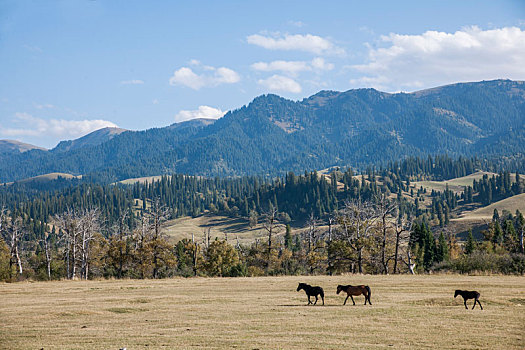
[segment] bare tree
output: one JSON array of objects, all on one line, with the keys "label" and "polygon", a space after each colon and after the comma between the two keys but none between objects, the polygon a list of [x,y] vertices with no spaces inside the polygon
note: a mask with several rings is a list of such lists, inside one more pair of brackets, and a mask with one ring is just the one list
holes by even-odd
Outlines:
[{"label": "bare tree", "polygon": [[277,209],[271,206],[268,211],[263,214],[264,218],[263,227],[267,232],[268,236],[267,262],[267,270],[269,270],[271,262],[272,242],[273,235],[278,228],[277,217]]},{"label": "bare tree", "polygon": [[49,234],[44,233],[44,237],[41,240],[42,245],[43,243],[46,260],[47,270],[48,279],[51,280],[51,260],[52,258],[51,251],[49,243]]},{"label": "bare tree", "polygon": [[86,210],[80,214],[79,220],[80,222],[80,242],[81,270],[81,279],[87,280],[89,275],[90,244],[94,237],[95,233],[99,231],[100,227],[100,215],[98,209],[92,209],[90,210]]},{"label": "bare tree", "polygon": [[410,273],[414,275],[415,273],[416,262],[413,259],[411,255],[411,249],[409,248],[407,248],[407,260],[402,259],[402,260],[408,268],[410,272]]},{"label": "bare tree", "polygon": [[400,258],[400,252],[401,246],[403,242],[407,249],[407,257],[408,259],[407,266],[413,275],[414,273],[415,263],[412,262],[410,254],[410,247],[408,247],[409,234],[412,228],[412,221],[409,220],[403,215],[397,218],[394,228],[396,235],[395,249],[394,256],[394,263],[393,272],[394,274],[398,273],[398,262]]},{"label": "bare tree", "polygon": [[339,224],[341,229],[338,231],[340,234],[342,239],[346,240],[350,246],[357,254],[358,273],[363,273],[363,249],[376,227],[376,222],[378,218],[375,208],[371,203],[358,201],[347,201],[344,208],[340,212],[338,219]]},{"label": "bare tree", "polygon": [[10,274],[14,265],[16,265],[18,270],[19,275],[22,275],[23,269],[21,260],[20,255],[20,242],[23,235],[24,234],[22,218],[20,217],[10,218],[7,214],[7,210],[4,208],[0,208],[0,231],[3,237],[9,248],[10,252]]},{"label": "bare tree", "polygon": [[381,228],[381,264],[383,268],[383,273],[388,275],[388,264],[390,259],[387,255],[387,250],[388,232],[391,225],[390,218],[397,207],[397,203],[389,201],[383,193],[377,202],[376,206],[377,214],[380,220],[379,224]]},{"label": "bare tree", "polygon": [[126,262],[129,258],[129,254],[127,254],[127,249],[126,236],[128,236],[128,232],[126,228],[126,221],[129,217],[129,213],[125,212],[118,218],[117,224],[112,227],[113,234],[111,238],[110,245],[114,248],[110,250],[110,255],[113,255],[112,258],[116,263],[117,273],[117,278],[122,278],[124,274],[124,266]]},{"label": "bare tree", "polygon": [[65,212],[54,217],[54,224],[58,227],[61,234],[61,238],[64,242],[64,253],[66,264],[67,275],[69,279],[75,279],[77,276],[77,271],[80,267],[80,279],[87,279],[89,274],[90,243],[94,238],[95,233],[99,231],[100,225],[99,226],[100,215],[97,209],[86,210],[82,211],[77,211],[69,209]]},{"label": "bare tree", "polygon": [[151,227],[153,231],[152,234],[151,246],[152,250],[153,270],[153,278],[157,278],[159,270],[160,264],[160,257],[162,253],[163,248],[162,239],[162,233],[161,226],[163,222],[169,219],[170,215],[170,210],[165,205],[161,205],[158,197],[153,203],[153,205],[149,214],[150,217]]},{"label": "bare tree", "polygon": [[315,242],[316,240],[316,236],[318,232],[318,219],[311,213],[307,221],[308,229],[307,233],[308,249],[308,254],[312,250],[312,246]]},{"label": "bare tree", "polygon": [[69,208],[67,211],[59,215],[55,215],[53,224],[59,228],[60,240],[64,242],[64,257],[66,265],[66,272],[68,280],[76,278],[78,251],[78,243],[80,231],[80,224],[77,216],[73,210]]},{"label": "bare tree", "polygon": [[328,216],[328,241],[331,242],[333,237],[333,226],[336,224],[337,220],[337,213],[334,212]]}]

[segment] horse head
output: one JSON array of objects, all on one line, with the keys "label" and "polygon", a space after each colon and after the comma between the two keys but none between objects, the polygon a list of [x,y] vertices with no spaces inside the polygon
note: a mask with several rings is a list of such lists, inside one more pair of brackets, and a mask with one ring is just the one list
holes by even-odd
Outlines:
[{"label": "horse head", "polygon": [[297,291],[301,291],[300,290],[305,288],[306,284],[304,283],[299,283],[298,288],[297,286]]},{"label": "horse head", "polygon": [[337,293],[335,294],[339,294],[343,289],[343,286],[342,285],[338,285],[337,288]]},{"label": "horse head", "polygon": [[455,298],[459,295],[460,295],[461,290],[460,292],[460,290],[455,290],[454,298]]}]

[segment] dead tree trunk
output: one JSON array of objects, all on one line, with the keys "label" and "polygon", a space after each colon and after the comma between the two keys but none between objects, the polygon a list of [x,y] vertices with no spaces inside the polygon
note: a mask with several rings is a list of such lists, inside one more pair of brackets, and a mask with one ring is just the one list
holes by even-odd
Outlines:
[{"label": "dead tree trunk", "polygon": [[276,224],[276,221],[277,209],[271,207],[267,213],[265,213],[264,229],[267,231],[268,235],[267,261],[267,273],[270,269],[271,263],[272,241],[273,236]]},{"label": "dead tree trunk", "polygon": [[409,270],[412,275],[415,275],[415,271],[416,263],[412,260],[410,248],[409,250],[408,248],[407,253],[407,261],[405,261],[405,263],[407,266]]},{"label": "dead tree trunk", "polygon": [[9,218],[7,214],[5,209],[0,210],[0,232],[8,245],[10,252],[10,275],[15,265],[19,275],[23,275],[23,268],[19,250],[20,241],[23,235],[23,223],[21,217]]},{"label": "dead tree trunk", "polygon": [[48,279],[51,280],[51,254],[47,236],[46,238],[45,236],[43,240],[45,253],[46,258],[47,270]]}]

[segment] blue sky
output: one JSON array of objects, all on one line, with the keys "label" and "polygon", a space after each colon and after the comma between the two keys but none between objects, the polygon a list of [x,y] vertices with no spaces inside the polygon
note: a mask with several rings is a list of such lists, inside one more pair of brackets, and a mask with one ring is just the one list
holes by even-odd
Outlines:
[{"label": "blue sky", "polygon": [[455,82],[502,78],[525,80],[525,1],[281,1],[74,1],[50,1],[0,0],[0,139],[15,139],[45,147],[54,147],[60,140],[76,138],[103,126],[116,126],[135,130],[166,126],[174,122],[197,117],[219,117],[225,112],[248,103],[256,96],[271,92],[297,101],[324,89],[341,90],[363,87],[373,87],[385,91],[412,91]]}]

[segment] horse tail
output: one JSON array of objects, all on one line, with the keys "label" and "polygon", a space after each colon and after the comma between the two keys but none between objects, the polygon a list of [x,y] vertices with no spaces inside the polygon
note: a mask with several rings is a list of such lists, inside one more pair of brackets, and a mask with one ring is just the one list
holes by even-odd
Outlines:
[{"label": "horse tail", "polygon": [[368,299],[370,303],[371,291],[371,290],[369,286],[367,284],[365,287],[368,293]]},{"label": "horse tail", "polygon": [[322,287],[320,287],[320,295],[323,299],[324,297],[324,291]]}]

